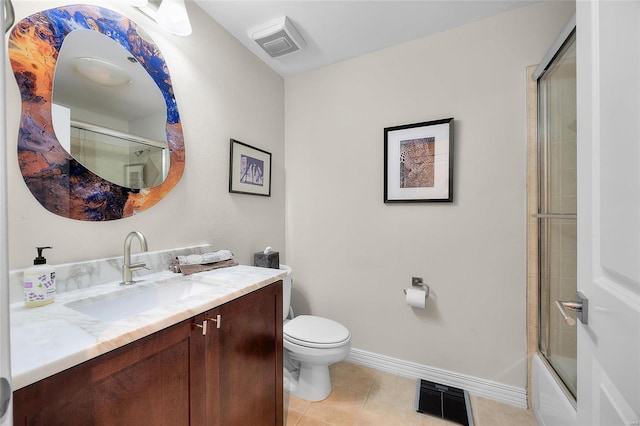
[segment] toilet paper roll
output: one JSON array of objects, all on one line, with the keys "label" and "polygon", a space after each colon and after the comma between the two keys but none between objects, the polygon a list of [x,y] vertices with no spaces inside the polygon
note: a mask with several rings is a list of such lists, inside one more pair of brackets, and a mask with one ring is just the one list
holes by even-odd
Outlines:
[{"label": "toilet paper roll", "polygon": [[406,291],[406,303],[410,306],[417,308],[424,309],[426,305],[427,294],[425,290],[409,288],[404,291]]}]

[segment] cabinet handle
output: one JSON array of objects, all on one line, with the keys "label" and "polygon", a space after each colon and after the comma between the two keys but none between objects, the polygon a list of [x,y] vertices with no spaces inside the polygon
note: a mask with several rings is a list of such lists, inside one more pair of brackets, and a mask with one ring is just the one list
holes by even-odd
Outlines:
[{"label": "cabinet handle", "polygon": [[201,328],[202,330],[202,334],[203,336],[206,335],[207,331],[207,322],[206,320],[201,323],[203,324],[200,324],[194,323],[195,326]]},{"label": "cabinet handle", "polygon": [[216,323],[216,328],[219,329],[220,329],[221,323],[221,315],[217,313],[216,318],[209,318],[209,320]]}]

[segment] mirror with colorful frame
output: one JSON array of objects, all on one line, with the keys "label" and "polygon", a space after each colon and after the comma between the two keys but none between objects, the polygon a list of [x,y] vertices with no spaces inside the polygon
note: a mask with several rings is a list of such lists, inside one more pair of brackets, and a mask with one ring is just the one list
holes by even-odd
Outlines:
[{"label": "mirror with colorful frame", "polygon": [[[29,16],[17,23],[10,34],[8,53],[22,99],[22,110],[18,140],[18,159],[22,175],[28,188],[41,205],[55,214],[72,219],[91,221],[107,221],[131,216],[153,206],[175,187],[183,174],[185,153],[182,127],[167,65],[158,48],[148,35],[132,21],[118,13],[98,6],[74,5],[50,9]],[[127,186],[126,182],[113,182],[96,174],[76,159],[59,141],[53,126],[52,110],[54,74],[65,37],[77,30],[89,30],[98,32],[122,46],[145,70],[160,90],[166,107],[166,125],[165,130],[169,167],[159,185],[141,188],[134,184]],[[132,169],[135,174],[141,171]]]}]

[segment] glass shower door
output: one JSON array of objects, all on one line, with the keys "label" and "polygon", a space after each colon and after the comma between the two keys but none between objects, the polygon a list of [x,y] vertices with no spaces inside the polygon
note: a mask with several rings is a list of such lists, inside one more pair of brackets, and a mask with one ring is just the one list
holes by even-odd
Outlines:
[{"label": "glass shower door", "polygon": [[577,339],[574,314],[562,313],[555,301],[572,301],[576,299],[577,246],[576,235],[577,228],[576,179],[576,62],[574,30],[545,72],[538,78],[538,175],[539,198],[538,207],[539,311],[539,349],[575,399],[577,379],[576,349]]}]

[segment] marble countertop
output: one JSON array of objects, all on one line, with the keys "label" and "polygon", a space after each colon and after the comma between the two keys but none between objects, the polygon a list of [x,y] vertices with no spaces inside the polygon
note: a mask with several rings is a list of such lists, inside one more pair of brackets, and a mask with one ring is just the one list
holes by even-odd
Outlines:
[{"label": "marble countertop", "polygon": [[[36,308],[25,308],[23,302],[10,304],[12,387],[16,390],[151,334],[268,285],[285,277],[287,271],[241,265],[185,276],[167,271],[144,276],[135,285],[124,287],[115,282],[58,294],[54,303]],[[122,319],[101,320],[80,312],[73,308],[88,300],[93,302],[107,299],[120,292],[135,292],[150,287],[157,287],[181,283],[198,287],[198,293]]]}]

